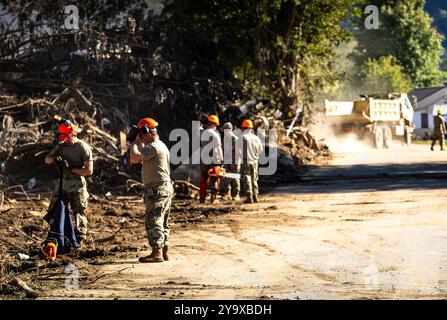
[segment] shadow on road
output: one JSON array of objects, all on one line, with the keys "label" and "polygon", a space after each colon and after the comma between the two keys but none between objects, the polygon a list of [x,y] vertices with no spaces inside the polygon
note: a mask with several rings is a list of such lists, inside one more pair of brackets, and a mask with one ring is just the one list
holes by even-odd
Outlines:
[{"label": "shadow on road", "polygon": [[330,178],[335,177],[370,177],[380,175],[385,175],[394,176],[398,175],[413,176],[419,177],[424,175],[428,178],[447,178],[447,162],[429,162],[431,163],[399,164],[395,163],[385,164],[364,164],[329,166],[307,166],[307,172],[304,176],[304,178],[315,178],[326,177]]},{"label": "shadow on road", "polygon": [[447,163],[439,162],[440,163],[418,164],[382,164],[360,165],[332,166],[309,166],[307,173],[303,176],[301,181],[293,185],[282,186],[274,188],[270,193],[321,193],[352,192],[369,190],[374,191],[399,190],[406,189],[410,190],[433,189],[447,189]]}]

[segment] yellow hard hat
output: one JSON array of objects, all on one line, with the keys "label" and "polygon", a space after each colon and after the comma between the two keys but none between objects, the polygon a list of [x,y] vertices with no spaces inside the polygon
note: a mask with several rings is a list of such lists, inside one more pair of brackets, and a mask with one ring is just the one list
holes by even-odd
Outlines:
[{"label": "yellow hard hat", "polygon": [[215,115],[211,115],[208,117],[208,121],[214,124],[219,125],[220,125],[220,123],[219,118]]},{"label": "yellow hard hat", "polygon": [[247,119],[245,120],[244,120],[241,126],[241,128],[253,128],[253,124],[251,120]]},{"label": "yellow hard hat", "polygon": [[437,114],[442,114],[443,112],[444,111],[440,108],[437,109]]}]

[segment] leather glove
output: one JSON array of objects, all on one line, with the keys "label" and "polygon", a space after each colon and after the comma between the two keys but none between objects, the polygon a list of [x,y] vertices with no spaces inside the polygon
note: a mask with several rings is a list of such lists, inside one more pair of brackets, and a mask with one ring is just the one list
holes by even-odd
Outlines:
[{"label": "leather glove", "polygon": [[61,168],[66,170],[71,171],[71,169],[67,160],[63,159],[59,156],[57,157],[56,158],[56,164],[61,167]]}]

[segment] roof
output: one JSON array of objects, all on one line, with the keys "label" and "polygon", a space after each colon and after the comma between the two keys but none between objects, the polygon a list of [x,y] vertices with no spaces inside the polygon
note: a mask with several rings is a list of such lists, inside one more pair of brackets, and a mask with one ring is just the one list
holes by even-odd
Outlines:
[{"label": "roof", "polygon": [[418,102],[419,102],[428,97],[436,93],[441,90],[447,88],[445,87],[430,87],[428,88],[418,88],[411,91],[407,94],[409,95],[411,101],[411,96],[416,96]]}]

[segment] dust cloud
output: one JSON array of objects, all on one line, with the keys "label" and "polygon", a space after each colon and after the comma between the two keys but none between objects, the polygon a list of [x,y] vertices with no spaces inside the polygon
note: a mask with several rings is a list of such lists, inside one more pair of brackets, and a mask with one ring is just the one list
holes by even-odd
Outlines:
[{"label": "dust cloud", "polygon": [[310,129],[315,136],[318,141],[326,144],[332,152],[339,153],[359,153],[374,150],[371,140],[370,142],[367,138],[361,140],[356,133],[337,133],[332,129],[330,125],[323,120],[314,123]]}]

